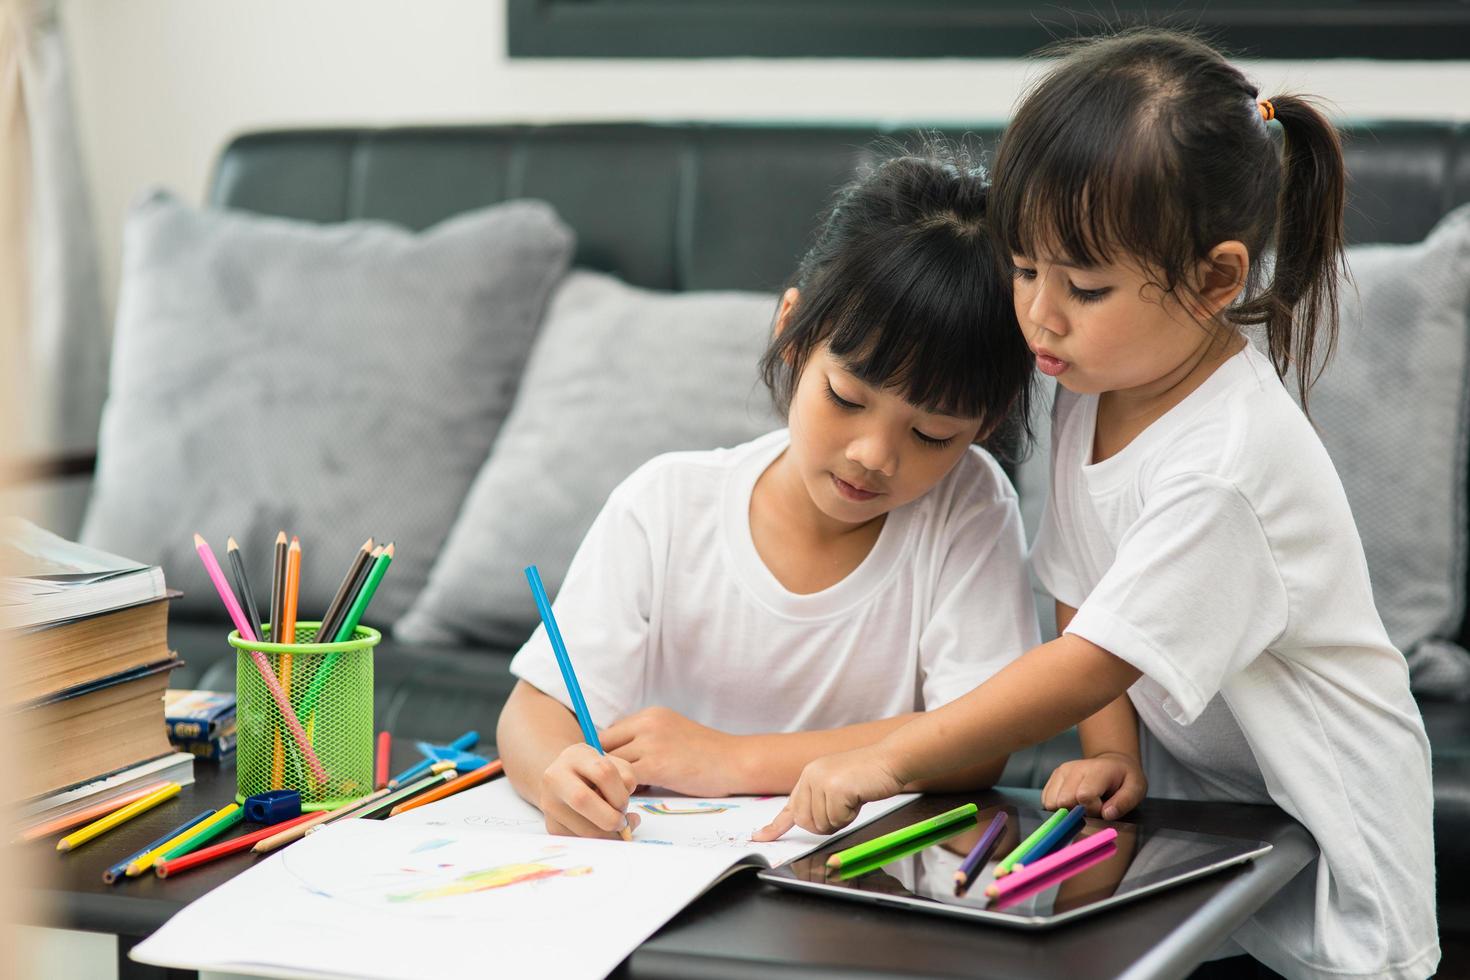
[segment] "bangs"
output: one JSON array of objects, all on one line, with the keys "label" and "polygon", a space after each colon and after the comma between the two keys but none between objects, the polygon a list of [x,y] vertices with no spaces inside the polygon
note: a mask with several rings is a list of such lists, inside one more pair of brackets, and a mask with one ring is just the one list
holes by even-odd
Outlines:
[{"label": "bangs", "polygon": [[[891,391],[926,412],[983,420],[993,409],[993,393],[986,390],[989,338],[996,333],[1019,338],[1001,264],[980,234],[958,237],[950,224],[935,225],[879,238],[846,268],[834,270],[802,295],[802,319],[810,318],[832,355],[866,385]],[[977,266],[994,274],[978,274]]]},{"label": "bangs", "polygon": [[1180,188],[1190,184],[1180,176],[1176,148],[1157,114],[1159,93],[1140,72],[1118,72],[1102,77],[1087,71],[1054,78],[1030,97],[1003,138],[997,161],[990,213],[997,240],[1012,255],[1049,259],[1085,268],[1124,262],[1140,264],[1152,274],[1162,273],[1164,288],[1175,288],[1188,259],[1202,253],[1188,214],[1195,202],[1180,200]]}]

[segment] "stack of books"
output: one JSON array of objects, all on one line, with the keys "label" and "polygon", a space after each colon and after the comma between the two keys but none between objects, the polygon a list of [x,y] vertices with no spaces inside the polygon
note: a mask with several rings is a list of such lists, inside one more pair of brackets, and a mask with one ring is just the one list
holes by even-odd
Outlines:
[{"label": "stack of books", "polygon": [[168,598],[162,570],[70,542],[17,518],[0,519],[0,644],[0,690],[25,766],[11,792],[23,818],[60,816],[123,794],[141,785],[162,780],[193,782],[193,755],[177,752],[166,737],[163,694],[171,671],[181,663],[167,645]]}]

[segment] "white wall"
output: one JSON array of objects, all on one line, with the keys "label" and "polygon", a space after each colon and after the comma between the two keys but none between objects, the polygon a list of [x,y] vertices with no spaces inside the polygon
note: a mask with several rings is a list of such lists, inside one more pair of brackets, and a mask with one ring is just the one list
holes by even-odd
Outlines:
[{"label": "white wall", "polygon": [[[833,120],[959,123],[1003,119],[1035,66],[1021,61],[512,61],[505,56],[504,0],[59,0],[73,58],[78,117],[100,235],[110,311],[115,287],[120,227],[129,200],[151,182],[169,185],[191,200],[199,200],[217,151],[232,134],[261,127],[392,123],[605,120]],[[1329,97],[1347,118],[1470,118],[1470,63],[1272,62],[1246,66],[1268,95],[1288,87]]]}]

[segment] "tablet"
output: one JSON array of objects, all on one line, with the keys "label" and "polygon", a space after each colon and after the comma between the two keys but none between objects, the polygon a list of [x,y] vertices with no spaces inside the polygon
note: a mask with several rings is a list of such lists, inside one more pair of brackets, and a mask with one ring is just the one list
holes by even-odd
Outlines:
[{"label": "tablet", "polygon": [[[1130,823],[1088,818],[1075,840],[1110,826],[1118,832],[1116,840],[1091,856],[1030,886],[991,901],[985,894],[999,862],[1051,815],[1048,811],[1008,802],[983,806],[974,819],[920,842],[926,846],[910,854],[897,852],[840,872],[828,872],[825,860],[834,853],[953,808],[955,797],[922,798],[777,869],[760,871],[760,878],[780,887],[818,892],[840,898],[976,920],[1012,928],[1039,929],[1067,922],[1264,855],[1272,847],[1269,843],[1176,830],[1143,828]],[[954,878],[960,864],[998,811],[1009,817],[1001,838],[968,890],[957,897]]]}]

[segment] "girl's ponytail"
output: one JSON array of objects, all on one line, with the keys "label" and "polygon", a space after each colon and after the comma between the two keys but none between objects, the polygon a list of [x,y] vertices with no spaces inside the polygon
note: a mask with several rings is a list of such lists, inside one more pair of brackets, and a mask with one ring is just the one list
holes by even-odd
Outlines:
[{"label": "girl's ponytail", "polygon": [[1270,357],[1279,375],[1284,376],[1292,363],[1302,403],[1336,345],[1338,304],[1337,291],[1339,270],[1345,270],[1343,217],[1346,177],[1338,131],[1314,104],[1299,95],[1282,95],[1259,103],[1264,121],[1273,117],[1282,127],[1282,166],[1277,202],[1274,270],[1267,290],[1238,307],[1231,319],[1263,325]]}]

